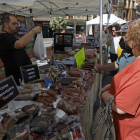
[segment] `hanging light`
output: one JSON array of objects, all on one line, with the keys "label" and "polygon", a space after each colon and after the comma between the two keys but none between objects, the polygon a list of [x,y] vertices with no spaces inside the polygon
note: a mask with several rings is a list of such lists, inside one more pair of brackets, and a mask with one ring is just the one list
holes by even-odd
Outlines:
[{"label": "hanging light", "polygon": [[52,18],[52,14],[50,10],[50,20]]},{"label": "hanging light", "polygon": [[29,9],[30,13],[30,15],[33,19],[33,16],[32,9]]},{"label": "hanging light", "polygon": [[50,3],[51,8],[50,9],[50,20],[52,17],[52,11],[51,13],[52,9],[52,3]]}]

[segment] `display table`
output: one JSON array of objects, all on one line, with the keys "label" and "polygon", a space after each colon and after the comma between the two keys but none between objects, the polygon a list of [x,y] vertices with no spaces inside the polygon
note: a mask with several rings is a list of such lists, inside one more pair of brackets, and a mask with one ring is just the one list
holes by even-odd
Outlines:
[{"label": "display table", "polygon": [[[54,87],[52,86],[50,90],[41,90],[41,87],[45,88],[47,87],[43,84],[47,76],[49,71],[46,71],[46,74],[42,75],[42,76],[38,82],[37,81],[29,84],[30,83],[21,86],[25,90],[20,90],[20,94],[17,98],[16,96],[16,101],[23,101],[28,99],[29,100],[33,100],[33,97],[36,102],[31,108],[35,108],[36,104],[42,106],[43,109],[44,107],[44,113],[48,114],[47,110],[51,109],[50,108],[56,100],[59,94],[60,96],[61,94],[61,101],[60,99],[57,105],[57,110],[60,109],[58,115],[57,113],[57,116],[61,114],[62,116],[61,111],[62,110],[67,113],[70,118],[70,115],[78,115],[76,116],[80,119],[76,119],[75,123],[79,122],[81,124],[82,128],[83,135],[85,136],[85,140],[91,140],[91,128],[93,121],[93,115],[94,105],[96,101],[99,90],[100,81],[99,77],[99,73],[95,73],[94,69],[92,72],[92,70],[94,67],[94,63],[90,70],[79,70],[74,68],[68,69],[67,73],[69,77],[74,77],[73,82],[68,85],[67,84],[67,88],[57,83]],[[62,69],[60,72],[55,66],[50,68],[53,73],[54,71],[54,75],[59,78],[62,78]],[[66,54],[52,54],[53,60],[57,59],[61,60],[69,56]],[[62,129],[58,131],[57,128],[58,130],[57,124],[54,129],[53,131],[55,131],[61,136],[59,137],[63,137],[63,134],[70,133],[72,132],[66,132]],[[103,64],[106,64],[106,54],[104,54],[103,57]],[[63,127],[66,128],[68,127],[71,128],[72,126],[64,124],[67,122],[64,122]],[[48,115],[56,115],[56,108],[54,112],[53,110],[52,112],[53,113]],[[98,59],[97,56],[95,61],[97,64],[99,59]],[[53,121],[49,125],[52,125],[55,120],[51,120]],[[40,117],[44,115],[42,114],[37,117]],[[2,137],[6,132],[4,132],[4,134],[2,132]],[[36,98],[38,99],[35,99],[36,94],[38,94]],[[17,105],[13,105],[14,108],[16,108],[14,106],[19,106]],[[76,129],[74,126],[75,132],[76,132],[77,127]],[[62,134],[58,133],[60,132],[64,132]],[[46,118],[49,122],[49,118]],[[30,123],[29,121],[29,125],[31,126]],[[67,130],[71,130],[72,129],[67,129]],[[53,92],[53,88],[55,88],[54,90]],[[43,106],[41,105],[39,104],[43,104]],[[25,108],[28,106],[24,106]],[[63,124],[59,124],[60,126]],[[46,130],[42,130],[42,132],[44,131]],[[50,117],[53,118],[53,116]],[[32,129],[32,127],[29,128]],[[15,126],[10,126],[13,127]]]},{"label": "display table", "polygon": [[[90,131],[93,121],[93,115],[94,105],[96,101],[98,93],[99,93],[99,85],[100,81],[99,77],[99,73],[96,73],[95,80],[94,78],[93,84],[89,92],[88,93],[88,97],[87,102],[81,116],[80,121],[80,122],[82,126],[83,133],[85,137],[86,140],[91,140],[91,129]],[[107,64],[107,54],[105,53],[102,58],[102,62],[104,66],[105,65]],[[102,73],[104,77],[105,73],[105,72]]]}]

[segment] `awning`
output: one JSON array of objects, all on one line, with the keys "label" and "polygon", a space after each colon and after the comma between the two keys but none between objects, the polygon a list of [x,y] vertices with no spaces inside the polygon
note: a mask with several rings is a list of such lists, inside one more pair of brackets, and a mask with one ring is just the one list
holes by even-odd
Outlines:
[{"label": "awning", "polygon": [[[112,14],[111,14],[109,22],[109,25],[117,24],[121,24],[120,25],[124,23],[126,23],[126,21],[120,18],[119,18],[116,16]],[[86,25],[91,25],[100,24],[100,17],[98,17],[94,19],[86,22]],[[107,25],[107,22],[108,14],[104,14],[103,17],[103,25]]]},{"label": "awning", "polygon": [[[61,16],[77,16],[82,15],[80,16],[89,15],[95,15],[100,13],[100,1],[98,0],[37,0],[0,0],[0,13],[8,12],[13,13],[17,15],[23,15],[27,17],[33,16],[34,17],[47,17],[51,15],[52,17]],[[105,14],[106,12],[106,0],[103,0],[103,6],[104,4],[103,11]]]}]

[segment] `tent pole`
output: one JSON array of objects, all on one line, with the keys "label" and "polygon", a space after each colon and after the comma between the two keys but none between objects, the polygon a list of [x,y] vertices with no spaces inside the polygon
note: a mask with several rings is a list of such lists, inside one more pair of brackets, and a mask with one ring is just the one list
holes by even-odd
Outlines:
[{"label": "tent pole", "polygon": [[[108,29],[109,25],[109,19],[110,19],[108,15],[107,24],[107,42],[109,38],[109,33]],[[106,60],[108,64],[108,46],[107,47],[107,55],[106,53],[107,57],[106,58],[107,60]]]},{"label": "tent pole", "polygon": [[[100,65],[102,65],[102,39],[103,25],[103,0],[100,0],[100,53],[99,51],[100,57],[99,55],[100,61]],[[100,72],[99,74],[100,86],[100,90],[102,87],[102,72]],[[100,107],[101,105],[101,99],[100,101]]]},{"label": "tent pole", "polygon": [[[110,3],[111,6],[109,10],[108,8],[108,15],[107,24],[107,28],[109,27],[109,22],[111,14],[112,8],[112,4],[113,4],[111,0],[111,5]],[[109,38],[109,33],[108,29],[107,30],[107,42]],[[106,57],[108,63],[108,45],[107,47],[107,59]]]}]

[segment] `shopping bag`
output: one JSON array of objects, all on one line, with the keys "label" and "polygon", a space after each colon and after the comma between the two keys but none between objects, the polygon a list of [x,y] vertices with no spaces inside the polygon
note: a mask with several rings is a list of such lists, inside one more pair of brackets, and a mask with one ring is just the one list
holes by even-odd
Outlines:
[{"label": "shopping bag", "polygon": [[37,35],[34,46],[33,51],[34,58],[35,57],[39,59],[42,60],[46,59],[45,58],[45,54],[46,54],[44,50],[44,45],[42,31],[39,35],[38,33]]},{"label": "shopping bag", "polygon": [[92,135],[92,140],[114,140],[116,139],[115,134],[114,126],[112,116],[112,104],[114,97],[115,96],[111,96],[108,101],[106,107],[103,108],[101,107],[100,106],[95,115],[94,121],[92,125],[91,131]]}]

